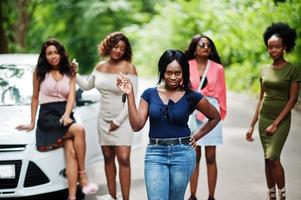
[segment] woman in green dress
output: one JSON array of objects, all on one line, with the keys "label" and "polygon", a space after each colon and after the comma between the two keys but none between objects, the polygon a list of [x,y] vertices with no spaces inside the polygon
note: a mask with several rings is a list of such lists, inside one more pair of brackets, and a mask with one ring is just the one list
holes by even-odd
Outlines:
[{"label": "woman in green dress", "polygon": [[288,62],[284,57],[284,53],[289,53],[294,49],[296,36],[296,31],[287,25],[286,23],[279,22],[277,23],[272,23],[265,31],[263,36],[266,47],[269,54],[272,59],[272,64],[262,67],[260,75],[260,93],[259,100],[256,107],[256,110],[245,138],[249,141],[253,141],[252,136],[256,122],[259,121],[258,125],[260,138],[264,152],[265,162],[265,171],[268,190],[268,200],[276,200],[276,184],[279,189],[279,200],[285,200],[286,193],[285,188],[285,176],[283,167],[280,160],[280,155],[289,132],[291,120],[291,111],[298,99],[299,83],[301,80],[300,71],[296,66]]}]

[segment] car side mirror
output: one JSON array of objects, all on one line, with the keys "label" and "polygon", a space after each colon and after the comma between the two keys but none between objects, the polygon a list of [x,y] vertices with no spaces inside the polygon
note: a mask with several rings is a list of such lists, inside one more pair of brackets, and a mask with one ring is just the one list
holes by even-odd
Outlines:
[{"label": "car side mirror", "polygon": [[77,88],[76,95],[76,106],[83,106],[84,104],[82,100],[82,96],[83,90],[79,88],[78,90]]},{"label": "car side mirror", "polygon": [[81,106],[92,104],[98,102],[100,96],[99,92],[95,89],[96,90],[83,91],[83,90],[79,88],[76,92],[76,106],[80,107]]}]

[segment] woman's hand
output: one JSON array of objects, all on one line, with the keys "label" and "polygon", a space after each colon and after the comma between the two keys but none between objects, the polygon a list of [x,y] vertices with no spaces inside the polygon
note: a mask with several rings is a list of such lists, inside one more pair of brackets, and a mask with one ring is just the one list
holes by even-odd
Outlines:
[{"label": "woman's hand", "polygon": [[274,124],[271,124],[271,125],[267,127],[265,131],[267,136],[272,136],[274,134],[278,127]]},{"label": "woman's hand", "polygon": [[246,140],[250,142],[254,141],[254,138],[252,137],[254,129],[253,127],[249,127],[249,129],[246,134]]},{"label": "woman's hand", "polygon": [[194,148],[196,148],[197,144],[193,136],[190,138],[190,143],[189,144]]},{"label": "woman's hand", "polygon": [[20,124],[22,125],[18,125],[18,126],[14,128],[20,131],[25,130],[28,132],[32,130],[35,126],[35,124]]},{"label": "woman's hand", "polygon": [[109,132],[114,131],[120,127],[117,125],[112,121],[110,121],[110,125]]},{"label": "woman's hand", "polygon": [[73,121],[69,116],[63,115],[59,121],[61,125],[66,126],[71,125],[69,124],[73,123]]},{"label": "woman's hand", "polygon": [[117,81],[116,85],[123,93],[128,94],[132,92],[133,92],[133,87],[131,82],[126,76],[121,73],[117,76]]},{"label": "woman's hand", "polygon": [[78,71],[78,65],[79,67],[78,61],[77,63],[75,58],[74,58],[71,63],[71,66],[70,64],[73,73],[76,74]]}]

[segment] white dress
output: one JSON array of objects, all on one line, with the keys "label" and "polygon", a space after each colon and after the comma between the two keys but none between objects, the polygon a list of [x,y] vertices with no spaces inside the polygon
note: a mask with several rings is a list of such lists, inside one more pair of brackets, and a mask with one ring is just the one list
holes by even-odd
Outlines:
[{"label": "white dress", "polygon": [[[86,90],[92,89],[94,87],[101,93],[98,120],[98,127],[99,141],[100,145],[115,146],[125,145],[126,146],[132,146],[133,133],[134,134],[131,128],[128,117],[128,107],[126,101],[123,106],[122,99],[122,92],[116,85],[116,80],[117,74],[111,73],[104,73],[95,69],[87,80],[79,75],[77,75],[77,83],[81,89]],[[136,75],[130,74],[125,74],[131,81],[133,85],[134,89],[134,94],[137,94],[138,83],[138,79]],[[114,131],[109,132],[110,124],[110,120],[120,127]]]}]

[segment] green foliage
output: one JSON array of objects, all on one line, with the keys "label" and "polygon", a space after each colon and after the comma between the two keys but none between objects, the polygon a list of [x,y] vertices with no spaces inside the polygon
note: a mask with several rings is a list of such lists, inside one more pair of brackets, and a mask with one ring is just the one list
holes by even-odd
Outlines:
[{"label": "green foliage", "polygon": [[[26,52],[39,52],[41,43],[49,37],[56,37],[65,44],[71,60],[75,56],[80,64],[80,73],[89,73],[100,59],[97,50],[98,43],[109,33],[113,31],[122,31],[129,37],[134,53],[133,61],[137,68],[140,76],[152,76],[157,75],[157,64],[159,57],[165,49],[174,48],[184,50],[188,45],[193,35],[200,33],[206,34],[213,39],[226,69],[226,75],[228,88],[236,90],[243,90],[258,91],[258,68],[264,64],[271,62],[263,42],[262,35],[266,27],[273,22],[283,21],[296,28],[297,34],[301,35],[301,7],[300,0],[279,0],[275,1],[267,0],[256,1],[252,0],[127,0],[28,0],[27,9],[29,20],[26,36]],[[10,52],[18,52],[23,51],[18,45],[18,40],[15,39],[15,29],[21,12],[16,8],[18,0],[3,0],[4,4],[6,20],[4,26],[10,42],[9,46]],[[301,63],[297,56],[301,54],[301,42],[298,38],[295,51],[286,57],[292,62]]]},{"label": "green foliage", "polygon": [[227,82],[227,87],[230,88],[235,91],[248,91],[252,93],[258,92],[259,88],[259,68],[253,66],[253,63],[247,61],[242,64],[243,63],[232,63],[231,68],[227,68],[226,71],[226,75],[225,75]]},{"label": "green foliage", "polygon": [[[70,59],[76,57],[81,66],[79,71],[86,73],[92,70],[94,66],[100,59],[97,51],[97,47],[100,41],[109,33],[115,31],[120,31],[125,27],[131,26],[134,24],[141,25],[149,21],[154,12],[153,7],[154,1],[140,1],[130,0],[132,1],[120,0],[116,1],[104,0],[100,1],[96,0],[44,0],[27,0],[30,2],[27,11],[31,17],[29,21],[29,26],[27,34],[26,52],[39,52],[43,41],[50,37],[54,37],[60,40],[66,47],[69,53]],[[18,16],[20,12],[16,9],[17,1],[7,1],[11,4],[7,5],[10,9],[11,13],[9,18],[11,22],[6,24],[18,25]],[[17,46],[18,42],[14,40],[10,40],[11,46]],[[10,48],[10,52],[21,52],[16,48]],[[11,34],[10,29],[14,33],[12,29],[7,28],[6,34]],[[30,6],[35,9],[29,9]]]},{"label": "green foliage", "polygon": [[[273,22],[284,21],[296,28],[299,36],[301,31],[300,22],[301,4],[296,0],[280,2],[276,4],[272,1],[268,0],[255,1],[251,0],[228,0],[220,1],[214,0],[192,1],[178,0],[176,1],[170,1],[156,6],[157,15],[147,24],[140,29],[136,28],[136,40],[138,40],[135,53],[136,57],[136,62],[144,68],[144,72],[156,72],[156,61],[164,49],[169,48],[176,48],[184,50],[188,45],[193,35],[200,33],[206,34],[214,40],[226,71],[228,88],[241,91],[243,90],[258,91],[259,86],[258,81],[258,68],[264,64],[271,62],[268,55],[264,44],[262,35],[266,27]],[[300,41],[298,39],[295,51],[286,57],[292,62],[300,62],[297,55],[301,53]]]}]

